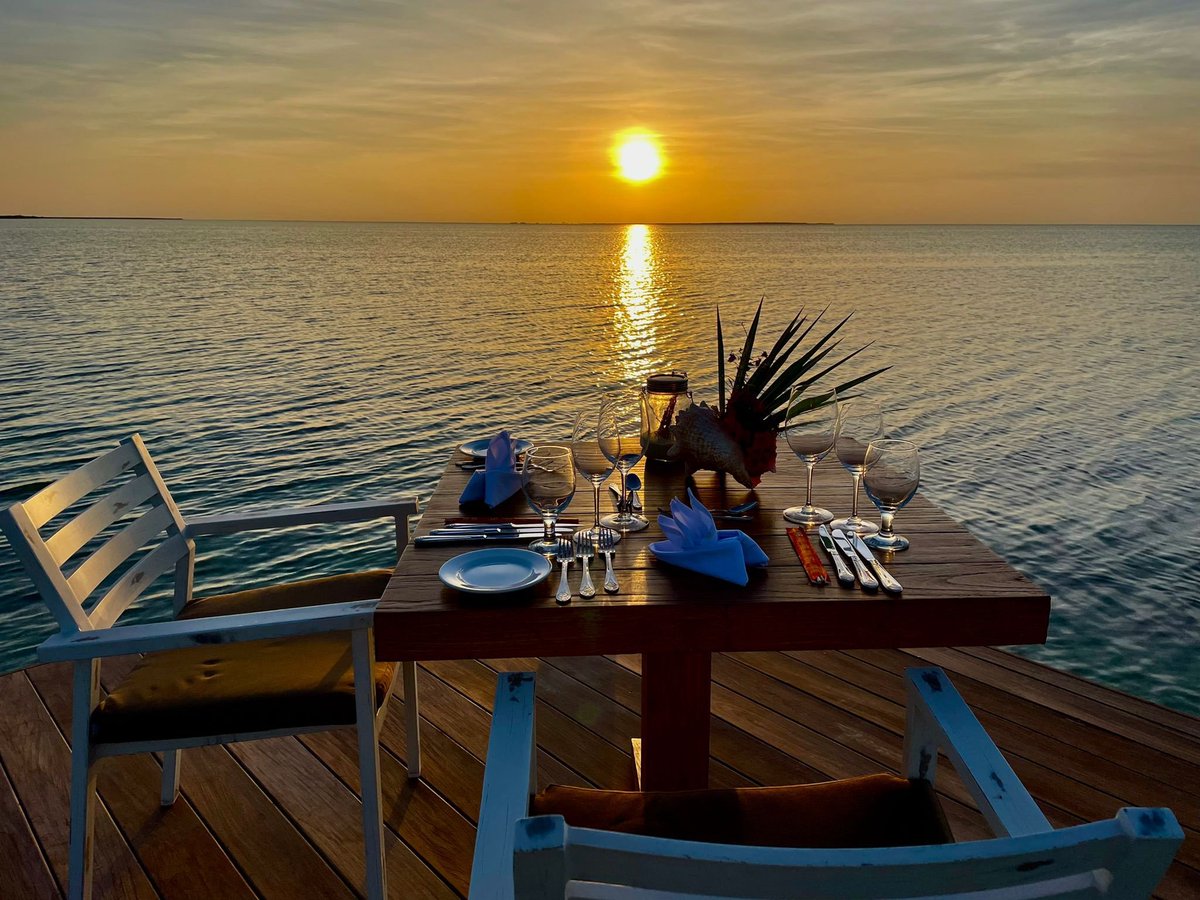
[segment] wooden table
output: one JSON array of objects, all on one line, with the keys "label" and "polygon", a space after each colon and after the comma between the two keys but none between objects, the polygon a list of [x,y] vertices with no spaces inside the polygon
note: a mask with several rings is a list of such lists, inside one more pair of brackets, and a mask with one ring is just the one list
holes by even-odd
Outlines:
[{"label": "wooden table", "polygon": [[[1042,643],[1046,640],[1051,598],[920,494],[897,517],[897,530],[911,538],[913,546],[885,563],[905,588],[899,597],[840,587],[832,576],[830,586],[811,587],[786,536],[782,509],[803,502],[803,466],[781,443],[777,474],[768,474],[755,493],[760,502],[753,521],[741,527],[769,554],[771,566],[755,573],[743,588],[661,564],[647,547],[664,536],[653,521],[657,508],[683,492],[682,470],[676,466],[640,465],[645,509],[653,524],[619,542],[614,560],[622,592],[558,606],[553,599],[558,573],[531,590],[498,598],[463,595],[443,586],[436,576],[440,565],[469,546],[407,547],[378,607],[375,624],[378,657],[387,661],[642,653],[642,784],[649,790],[705,787],[708,772],[710,656],[713,651],[894,648]],[[445,517],[462,515],[456,500],[470,477],[451,460],[424,512],[417,535],[443,525]],[[819,464],[814,481],[814,502],[841,514],[850,510],[851,478],[833,459]],[[713,509],[745,501],[752,494],[730,478],[703,471],[696,476],[699,498]],[[592,509],[591,487],[581,479],[569,513],[589,523]],[[530,515],[520,493],[492,514]],[[571,583],[577,590],[579,572],[573,565]],[[607,488],[601,508],[611,511]],[[860,509],[874,512],[864,496]]]}]

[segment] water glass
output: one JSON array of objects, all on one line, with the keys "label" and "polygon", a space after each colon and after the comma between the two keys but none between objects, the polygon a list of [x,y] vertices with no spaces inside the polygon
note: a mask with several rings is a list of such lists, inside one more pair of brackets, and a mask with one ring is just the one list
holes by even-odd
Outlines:
[{"label": "water glass", "polygon": [[877,402],[861,397],[838,401],[840,424],[835,449],[838,460],[853,478],[853,496],[850,516],[832,521],[831,527],[863,536],[876,533],[880,528],[858,516],[859,487],[865,468],[865,456],[868,445],[873,441],[883,437],[883,424],[881,408]]},{"label": "water glass", "polygon": [[608,395],[601,406],[597,426],[599,445],[602,453],[619,471],[621,478],[621,496],[618,513],[601,518],[602,525],[623,532],[639,531],[649,526],[649,521],[646,517],[633,512],[628,501],[626,482],[628,474],[642,458],[650,438],[650,420],[645,392],[640,390],[631,393]]},{"label": "water glass", "polygon": [[570,447],[550,445],[532,447],[526,452],[521,468],[521,484],[530,507],[543,518],[544,533],[542,538],[531,543],[529,549],[547,555],[553,555],[557,547],[555,528],[558,516],[566,509],[574,495],[576,482],[574,458]]},{"label": "water glass", "polygon": [[[839,427],[839,417],[834,394],[808,398],[802,397],[804,387],[798,386],[791,389],[785,422],[785,435],[788,445],[807,468],[806,504],[787,508],[783,514],[787,521],[807,526],[819,525],[830,521],[834,516],[829,510],[812,505],[812,482],[815,465],[832,450],[837,439]],[[822,399],[827,402],[814,408]]]},{"label": "water glass", "polygon": [[881,528],[878,533],[864,539],[870,547],[891,551],[900,551],[909,547],[908,539],[893,532],[893,520],[896,512],[911,500],[920,483],[920,456],[918,448],[913,442],[905,440],[876,440],[868,446],[865,457],[864,487],[867,495],[881,512]]},{"label": "water glass", "polygon": [[607,458],[601,450],[598,428],[599,418],[595,411],[585,411],[577,415],[572,431],[571,446],[576,470],[592,485],[594,504],[594,525],[575,534],[576,539],[583,539],[593,546],[597,546],[602,528],[600,518],[600,496],[602,486],[614,470],[614,463]]}]

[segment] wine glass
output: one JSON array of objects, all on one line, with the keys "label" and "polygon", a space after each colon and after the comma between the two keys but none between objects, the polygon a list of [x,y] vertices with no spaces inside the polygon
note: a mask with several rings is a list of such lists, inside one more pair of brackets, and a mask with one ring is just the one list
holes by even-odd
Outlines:
[{"label": "wine glass", "polygon": [[868,496],[880,511],[882,527],[878,533],[865,538],[865,543],[874,548],[899,552],[909,547],[908,539],[893,532],[892,526],[895,513],[912,499],[920,483],[920,461],[919,450],[913,442],[905,440],[875,440],[868,446],[865,456],[864,488]]},{"label": "wine glass", "polygon": [[842,465],[853,477],[853,495],[851,516],[832,521],[831,527],[860,535],[874,534],[879,527],[858,516],[859,486],[865,467],[864,462],[866,450],[870,442],[883,437],[882,412],[877,402],[865,398],[856,397],[838,402],[840,426],[835,445],[835,452]]},{"label": "wine glass", "polygon": [[594,499],[594,524],[591,528],[580,530],[574,537],[583,539],[596,546],[602,528],[600,518],[600,496],[602,486],[614,470],[614,464],[601,451],[598,431],[599,417],[591,412],[582,412],[576,417],[572,432],[571,445],[575,467],[580,474],[592,484]]},{"label": "wine glass", "polygon": [[621,477],[621,496],[618,513],[601,518],[601,524],[621,532],[639,531],[649,526],[649,521],[646,517],[633,512],[628,502],[626,480],[631,469],[641,460],[650,436],[649,416],[644,391],[633,393],[607,396],[601,406],[597,426],[600,449],[605,457],[614,464]]},{"label": "wine glass", "polygon": [[802,398],[804,387],[797,386],[792,389],[789,399],[785,424],[785,435],[788,445],[807,468],[807,484],[805,505],[786,508],[783,514],[788,521],[807,526],[823,524],[833,519],[833,514],[826,509],[815,507],[811,499],[813,471],[816,464],[832,450],[837,439],[839,427],[839,418],[835,395],[829,395],[827,403],[812,409],[812,403],[819,402],[822,398]]},{"label": "wine glass", "polygon": [[570,447],[550,445],[532,447],[526,451],[521,469],[521,483],[530,507],[543,518],[544,533],[542,538],[531,543],[528,549],[551,556],[557,549],[556,522],[559,515],[569,504],[575,492],[576,479],[574,458]]}]

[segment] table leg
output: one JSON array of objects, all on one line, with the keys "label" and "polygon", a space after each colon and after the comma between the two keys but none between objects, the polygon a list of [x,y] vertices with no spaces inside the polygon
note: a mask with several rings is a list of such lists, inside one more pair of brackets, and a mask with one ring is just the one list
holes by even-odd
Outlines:
[{"label": "table leg", "polygon": [[710,721],[711,657],[709,652],[672,652],[668,653],[647,653],[642,655],[641,784],[642,790],[681,790],[705,788],[708,783]]}]

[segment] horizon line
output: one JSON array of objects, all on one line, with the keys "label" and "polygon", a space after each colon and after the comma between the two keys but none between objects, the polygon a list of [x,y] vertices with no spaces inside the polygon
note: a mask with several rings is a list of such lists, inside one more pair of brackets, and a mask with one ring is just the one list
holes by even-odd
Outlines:
[{"label": "horizon line", "polygon": [[110,221],[214,222],[340,224],[388,224],[522,226],[556,227],[567,226],[593,226],[618,227],[634,225],[661,226],[740,226],[865,227],[1128,227],[1136,226],[1155,227],[1196,227],[1200,222],[984,222],[849,222],[782,220],[625,221],[570,221],[399,219],[220,218],[173,216],[93,216],[0,214],[0,220],[18,221],[43,220]]}]

